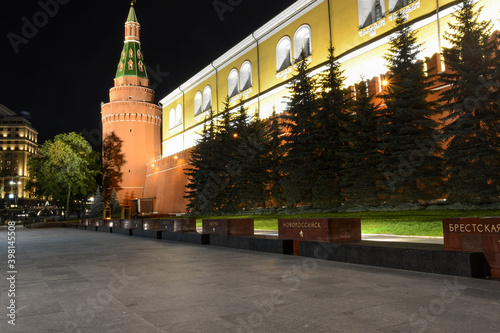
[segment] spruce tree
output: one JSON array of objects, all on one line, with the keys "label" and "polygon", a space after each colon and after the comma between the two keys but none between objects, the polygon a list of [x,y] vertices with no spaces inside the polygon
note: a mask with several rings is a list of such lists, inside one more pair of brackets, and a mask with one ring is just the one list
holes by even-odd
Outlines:
[{"label": "spruce tree", "polygon": [[233,197],[234,178],[239,172],[240,165],[235,158],[235,151],[237,148],[235,144],[234,129],[232,123],[233,116],[230,110],[229,100],[227,97],[223,104],[222,119],[216,123],[216,132],[214,144],[211,154],[212,158],[211,168],[212,178],[211,183],[214,188],[214,195],[213,199],[214,211],[227,212],[235,212],[237,204],[237,198]]},{"label": "spruce tree", "polygon": [[120,218],[121,216],[121,207],[120,203],[117,199],[117,197],[115,189],[113,188],[110,201],[111,213],[112,217],[115,218]]},{"label": "spruce tree", "polygon": [[235,212],[247,205],[249,200],[249,189],[248,172],[249,164],[253,163],[252,156],[248,156],[249,152],[247,143],[250,137],[249,126],[250,117],[242,101],[240,101],[236,112],[229,118],[230,113],[229,108],[226,114],[228,119],[223,121],[224,126],[222,129],[223,132],[227,132],[226,141],[223,145],[225,152],[224,158],[226,162],[225,171],[227,181],[224,191],[224,198],[226,202],[223,208],[223,212]]},{"label": "spruce tree", "polygon": [[269,183],[270,197],[277,208],[280,208],[285,205],[284,190],[282,186],[282,180],[281,165],[283,161],[284,154],[281,124],[280,121],[281,117],[277,116],[275,108],[273,108],[273,111],[269,125],[270,129],[270,152],[268,157],[269,161]]},{"label": "spruce tree", "polygon": [[383,175],[378,171],[378,167],[381,161],[382,155],[379,150],[380,140],[378,131],[379,121],[379,105],[374,105],[371,101],[373,96],[369,96],[367,82],[363,80],[356,84],[356,97],[351,109],[352,113],[351,122],[346,125],[348,146],[341,150],[343,156],[344,166],[340,185],[343,190],[343,194],[346,204],[350,206],[356,205],[377,206],[380,204],[381,186],[385,185]]},{"label": "spruce tree", "polygon": [[105,202],[104,198],[98,188],[95,193],[94,196],[94,200],[91,206],[90,212],[89,213],[89,217],[94,218],[103,218],[104,210],[105,206]]},{"label": "spruce tree", "polygon": [[123,179],[123,172],[121,169],[126,162],[125,155],[122,150],[123,142],[114,132],[112,132],[106,136],[102,143],[102,159],[103,177],[102,181],[104,197],[109,200],[111,196],[111,192],[113,188],[121,188],[119,186]]},{"label": "spruce tree", "polygon": [[444,157],[446,169],[448,202],[489,202],[498,201],[500,181],[499,139],[500,117],[498,98],[498,91],[500,84],[498,73],[498,51],[495,59],[495,50],[498,46],[498,38],[490,42],[491,22],[478,20],[482,8],[477,9],[471,0],[463,1],[461,9],[454,14],[457,23],[449,23],[451,31],[444,36],[451,44],[452,48],[444,48],[443,54],[447,72],[442,74],[442,81],[451,87],[442,93],[440,100],[447,115],[443,118],[446,124],[443,131],[448,144]]},{"label": "spruce tree", "polygon": [[388,53],[385,57],[390,73],[386,90],[382,96],[386,106],[382,111],[381,123],[379,128],[382,141],[380,148],[384,155],[379,167],[386,178],[386,200],[392,203],[405,203],[431,199],[439,197],[442,177],[440,152],[441,148],[437,129],[439,124],[435,119],[437,115],[435,104],[427,100],[430,93],[431,80],[426,77],[423,62],[417,61],[420,50],[415,31],[405,24],[403,17],[399,16],[396,20],[396,35],[391,40]]},{"label": "spruce tree", "polygon": [[269,121],[261,119],[258,110],[253,116],[252,120],[248,125],[248,135],[244,145],[243,156],[244,161],[242,171],[242,175],[244,178],[244,184],[246,188],[246,198],[242,203],[244,208],[264,208],[271,199],[270,191],[271,185],[270,170],[272,166],[271,155],[271,130]]},{"label": "spruce tree", "polygon": [[341,152],[348,144],[346,136],[346,126],[351,123],[350,114],[347,110],[349,107],[350,102],[347,91],[343,86],[345,78],[339,64],[334,55],[334,49],[331,45],[328,51],[327,71],[322,75],[320,80],[321,94],[319,101],[319,107],[315,117],[315,139],[312,148],[315,153],[315,163],[317,179],[314,189],[313,199],[315,206],[326,207],[338,207],[341,203],[341,193],[340,180],[342,176],[343,160]]},{"label": "spruce tree", "polygon": [[306,62],[302,61],[297,64],[297,73],[294,75],[288,109],[283,116],[284,120],[284,125],[287,129],[287,133],[284,137],[284,147],[285,153],[281,167],[283,175],[282,184],[283,184],[287,205],[293,207],[299,204],[308,206],[312,205],[313,199],[313,189],[317,182],[315,170],[316,157],[314,152],[311,148],[315,143],[315,137],[316,125],[314,119],[318,109],[318,102],[314,92],[317,87],[315,80],[308,75]]},{"label": "spruce tree", "polygon": [[197,141],[196,145],[192,148],[190,156],[189,165],[186,172],[189,181],[185,188],[187,188],[185,197],[189,200],[187,207],[189,211],[203,213],[214,211],[213,200],[218,190],[218,186],[214,184],[216,177],[215,172],[212,170],[213,158],[212,152],[215,145],[215,128],[213,111],[210,111],[210,120],[209,125],[205,124],[201,136]]}]

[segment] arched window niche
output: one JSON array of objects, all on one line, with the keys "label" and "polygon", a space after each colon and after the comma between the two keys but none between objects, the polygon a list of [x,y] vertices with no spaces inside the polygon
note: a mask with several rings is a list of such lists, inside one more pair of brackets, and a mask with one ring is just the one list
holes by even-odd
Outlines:
[{"label": "arched window niche", "polygon": [[280,72],[286,69],[292,65],[291,56],[291,41],[289,37],[285,36],[278,42],[276,50],[276,58],[277,72]]},{"label": "arched window niche", "polygon": [[176,110],[173,108],[172,108],[169,113],[169,129],[173,129],[176,125]]},{"label": "arched window niche", "polygon": [[252,66],[250,62],[251,61],[245,61],[242,65],[240,71],[240,90],[241,92],[245,91],[253,86],[252,77]]},{"label": "arched window niche", "polygon": [[311,28],[307,25],[303,25],[298,28],[295,34],[294,39],[294,56],[296,61],[300,61],[312,55],[311,38]]},{"label": "arched window niche", "polygon": [[232,69],[228,77],[228,94],[229,98],[231,98],[239,94],[239,76],[238,71],[235,67],[235,69]]},{"label": "arched window niche", "polygon": [[203,93],[203,112],[211,110],[212,106],[212,90],[210,86],[208,85],[207,85],[204,90]]},{"label": "arched window niche", "polygon": [[176,114],[175,122],[175,126],[178,126],[182,124],[183,114],[183,108],[181,104],[178,104],[175,114]]},{"label": "arched window niche", "polygon": [[195,117],[203,112],[202,107],[202,102],[203,96],[201,92],[199,91],[198,91],[195,96],[195,102],[194,100],[195,109],[195,113],[194,111]]}]

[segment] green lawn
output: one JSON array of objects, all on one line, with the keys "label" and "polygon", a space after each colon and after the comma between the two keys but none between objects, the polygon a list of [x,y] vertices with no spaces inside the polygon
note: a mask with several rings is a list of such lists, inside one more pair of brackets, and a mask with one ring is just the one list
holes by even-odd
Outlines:
[{"label": "green lawn", "polygon": [[496,210],[482,210],[478,211],[472,210],[419,210],[417,211],[388,211],[345,213],[309,213],[293,215],[265,215],[211,216],[207,217],[197,216],[197,226],[201,227],[203,218],[254,218],[255,224],[255,229],[273,230],[277,230],[277,222],[278,218],[307,218],[330,217],[361,217],[362,233],[389,234],[404,235],[427,236],[442,236],[442,218],[461,217],[500,216],[500,211]]}]

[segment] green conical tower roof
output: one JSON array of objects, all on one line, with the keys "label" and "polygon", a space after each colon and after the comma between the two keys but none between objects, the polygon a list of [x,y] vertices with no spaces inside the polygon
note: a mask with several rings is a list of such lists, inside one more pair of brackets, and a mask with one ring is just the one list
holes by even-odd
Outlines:
[{"label": "green conical tower roof", "polygon": [[129,14],[127,20],[127,22],[134,22],[138,23],[137,17],[133,6],[130,9]]},{"label": "green conical tower roof", "polygon": [[146,65],[145,65],[139,37],[140,25],[138,22],[133,5],[130,9],[128,17],[124,27],[126,27],[124,47],[122,51],[115,78],[124,77],[122,76],[137,77],[147,79]]}]

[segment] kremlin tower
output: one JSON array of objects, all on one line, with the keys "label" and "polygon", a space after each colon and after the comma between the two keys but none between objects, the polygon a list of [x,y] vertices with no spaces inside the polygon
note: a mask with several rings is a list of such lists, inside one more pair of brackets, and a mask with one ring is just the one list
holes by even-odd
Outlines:
[{"label": "kremlin tower", "polygon": [[103,140],[113,132],[122,140],[122,149],[126,162],[122,168],[123,178],[117,193],[118,200],[125,205],[127,199],[143,198],[144,188],[146,177],[146,164],[161,155],[161,126],[162,112],[160,107],[154,103],[155,95],[154,91],[149,88],[149,82],[140,42],[140,26],[132,3],[125,27],[125,39],[114,81],[114,87],[110,89],[110,102],[102,105],[101,109]]}]

